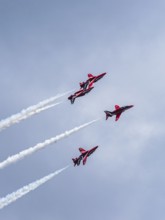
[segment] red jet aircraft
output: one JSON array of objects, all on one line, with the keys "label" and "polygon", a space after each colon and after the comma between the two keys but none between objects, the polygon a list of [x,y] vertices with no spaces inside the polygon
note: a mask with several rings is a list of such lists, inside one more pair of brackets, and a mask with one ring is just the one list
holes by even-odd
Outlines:
[{"label": "red jet aircraft", "polygon": [[80,85],[81,88],[86,89],[91,87],[91,85],[101,79],[106,73],[107,72],[100,74],[96,76],[93,76],[90,72],[88,75],[88,80],[85,82],[81,82]]},{"label": "red jet aircraft", "polygon": [[93,147],[92,149],[88,150],[87,151],[82,148],[79,148],[79,150],[81,153],[81,154],[78,158],[74,158],[72,159],[75,167],[76,165],[79,166],[81,162],[82,159],[83,161],[83,165],[85,165],[87,160],[87,156],[88,157],[99,147],[97,146]]},{"label": "red jet aircraft", "polygon": [[117,105],[115,105],[115,110],[111,112],[112,111],[104,111],[106,115],[106,119],[107,121],[108,117],[113,117],[111,116],[116,115],[116,117],[115,121],[117,121],[120,117],[120,116],[124,111],[129,109],[133,107],[133,105],[125,106],[121,107]]},{"label": "red jet aircraft", "polygon": [[81,89],[76,92],[72,95],[67,98],[71,101],[71,104],[73,104],[76,98],[83,96],[91,91],[94,87],[91,86],[91,87],[85,90],[83,89]]}]

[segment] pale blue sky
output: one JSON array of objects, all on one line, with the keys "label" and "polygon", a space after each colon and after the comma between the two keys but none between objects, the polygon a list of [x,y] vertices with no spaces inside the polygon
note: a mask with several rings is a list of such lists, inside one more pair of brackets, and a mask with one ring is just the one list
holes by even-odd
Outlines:
[{"label": "pale blue sky", "polygon": [[0,196],[4,196],[31,182],[71,163],[71,158],[78,155],[78,147],[89,148],[99,144],[98,149],[87,162],[85,167],[71,168],[43,186],[0,211],[0,216],[3,220],[56,219],[61,220],[70,219],[139,220],[165,220],[164,207],[164,186],[165,182],[164,169],[165,164],[164,156],[165,152],[164,147],[164,83],[165,31],[164,27],[165,19],[165,5],[164,1],[77,1],[11,0],[0,0],[0,66],[1,120],[27,107],[52,96],[79,87],[79,82],[85,81],[88,73],[98,74],[105,71],[109,73],[96,84],[94,89],[87,96],[77,99],[72,106],[65,96],[64,103],[7,129],[0,133],[0,162],[9,156],[74,127],[104,115],[104,110],[113,110],[115,104],[123,105],[134,104],[134,108],[123,114],[117,124],[113,118],[107,121],[103,120],[23,160],[0,171],[1,186]]}]

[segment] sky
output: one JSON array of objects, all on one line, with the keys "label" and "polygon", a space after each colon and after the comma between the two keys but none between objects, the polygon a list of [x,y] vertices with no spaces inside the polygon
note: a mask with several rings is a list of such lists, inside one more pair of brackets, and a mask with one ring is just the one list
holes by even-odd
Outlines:
[{"label": "sky", "polygon": [[[165,191],[164,187],[165,181],[164,169],[165,165],[164,132],[165,115],[164,94],[165,68],[164,64],[165,50],[165,13],[165,2],[161,0],[118,1],[108,0],[69,1],[37,0],[0,0],[0,74],[1,120],[6,118],[55,95],[74,89],[79,90],[79,82],[86,81],[88,72],[96,75],[107,71],[106,76],[95,84],[93,90],[85,96],[77,99],[72,106],[66,96],[59,99],[63,103],[10,127],[0,132],[0,161],[27,148],[92,120],[102,116],[101,120],[58,142],[18,162],[0,170],[1,185],[0,190],[0,197],[4,197],[8,194],[48,174],[71,164],[69,168],[39,188],[1,210],[0,211],[0,218],[6,220],[53,219],[64,220],[84,219],[105,220],[147,220],[164,220]],[[73,167],[71,158],[79,156],[78,147],[89,149],[97,145],[100,146],[88,160],[86,166]],[[121,106],[134,104],[133,108],[122,114],[118,122],[113,118],[105,120],[104,110],[113,111],[116,104]]]}]

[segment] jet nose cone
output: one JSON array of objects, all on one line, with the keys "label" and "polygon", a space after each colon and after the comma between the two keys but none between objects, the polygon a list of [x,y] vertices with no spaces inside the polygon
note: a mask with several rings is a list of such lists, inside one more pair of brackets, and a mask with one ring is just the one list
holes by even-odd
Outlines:
[{"label": "jet nose cone", "polygon": [[127,105],[128,109],[134,107],[134,105],[128,105],[128,107]]}]

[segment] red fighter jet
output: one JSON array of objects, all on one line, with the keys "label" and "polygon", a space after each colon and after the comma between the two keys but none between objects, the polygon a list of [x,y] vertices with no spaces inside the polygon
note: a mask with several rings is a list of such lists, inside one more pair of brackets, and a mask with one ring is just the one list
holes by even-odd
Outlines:
[{"label": "red fighter jet", "polygon": [[83,148],[79,148],[79,150],[81,153],[81,154],[78,158],[74,158],[72,159],[75,167],[76,165],[79,166],[81,162],[82,159],[83,161],[83,165],[85,165],[87,160],[87,156],[88,157],[99,147],[97,146],[93,147],[92,149],[88,150],[84,150]]},{"label": "red fighter jet", "polygon": [[133,105],[125,106],[121,107],[117,105],[115,105],[115,110],[111,112],[112,111],[104,111],[106,115],[106,119],[107,121],[108,117],[113,117],[111,116],[116,115],[116,117],[115,121],[117,121],[120,117],[120,116],[124,111],[129,109],[133,107]]},{"label": "red fighter jet", "polygon": [[84,89],[90,88],[92,86],[90,85],[96,82],[102,78],[106,73],[107,72],[100,74],[96,76],[93,76],[90,72],[88,75],[88,80],[85,82],[80,82],[80,87]]},{"label": "red fighter jet", "polygon": [[81,89],[76,92],[72,95],[67,98],[71,101],[71,104],[73,104],[76,98],[83,96],[91,91],[94,87],[93,87],[91,83],[90,87],[85,90],[83,89]]}]

